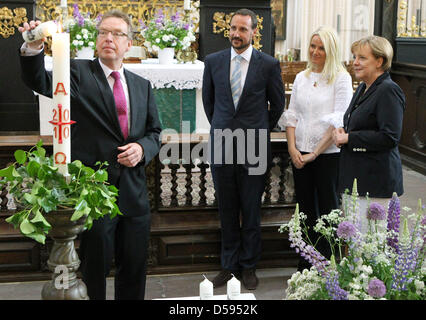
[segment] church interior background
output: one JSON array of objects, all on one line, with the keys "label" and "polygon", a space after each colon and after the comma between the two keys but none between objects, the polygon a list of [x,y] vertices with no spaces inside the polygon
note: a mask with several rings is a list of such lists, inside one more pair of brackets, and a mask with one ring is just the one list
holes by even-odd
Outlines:
[{"label": "church interior background", "polygon": [[[168,15],[183,10],[184,0],[118,0],[69,0],[67,10],[71,16],[74,4],[78,4],[80,11],[93,17],[112,8],[118,8],[130,14],[136,30],[135,46],[142,47],[143,51],[125,61],[125,66],[152,81],[163,127],[173,129],[174,134],[163,135],[163,144],[173,141],[181,145],[188,143],[192,151],[199,143],[207,143],[208,122],[204,119],[200,92],[202,85],[203,59],[207,54],[229,46],[226,36],[230,13],[242,7],[253,9],[261,18],[260,37],[255,39],[254,46],[280,60],[288,104],[295,75],[306,67],[308,41],[311,32],[321,25],[329,25],[336,29],[342,41],[344,63],[353,77],[350,44],[365,35],[374,34],[387,38],[393,46],[395,53],[391,75],[403,90],[407,98],[402,137],[399,146],[404,166],[424,177],[426,171],[426,0],[352,0],[348,1],[334,0],[317,1],[313,0],[232,0],[203,0],[191,1],[191,8],[186,17],[195,25],[196,39],[190,49],[197,54],[197,59],[190,58],[188,63],[178,63],[162,71],[143,62],[148,59],[156,59],[156,55],[144,50],[139,21],[148,21],[160,8]],[[150,164],[147,172],[152,218],[148,275],[200,273],[220,270],[220,229],[215,196],[208,164],[202,161],[172,163],[157,159]],[[52,151],[51,129],[43,115],[43,105],[48,103],[25,87],[20,79],[18,49],[23,41],[16,27],[35,17],[43,21],[54,19],[60,13],[59,0],[5,0],[0,3],[0,58],[4,63],[0,70],[0,168],[6,167],[12,160],[14,151],[19,148],[29,148],[42,138],[48,151]],[[273,149],[273,166],[269,172],[262,203],[262,224],[263,252],[258,268],[294,268],[299,258],[290,247],[287,235],[276,232],[280,225],[290,219],[295,207],[295,196],[284,131],[278,127],[271,137]],[[4,221],[15,209],[4,187],[0,194],[0,283],[23,281],[46,280],[50,278],[47,265],[51,242],[42,245],[24,237]],[[354,89],[359,84],[353,76]]]}]

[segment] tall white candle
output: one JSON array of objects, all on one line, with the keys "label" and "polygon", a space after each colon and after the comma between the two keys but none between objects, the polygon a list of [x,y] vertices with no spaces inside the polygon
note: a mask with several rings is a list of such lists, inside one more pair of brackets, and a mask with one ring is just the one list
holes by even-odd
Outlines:
[{"label": "tall white candle", "polygon": [[227,296],[228,300],[238,300],[240,295],[241,289],[241,285],[239,280],[234,276],[227,282]]},{"label": "tall white candle", "polygon": [[200,300],[209,300],[213,298],[213,283],[206,278],[205,279],[205,280],[200,283]]},{"label": "tall white candle", "polygon": [[58,171],[64,175],[68,174],[67,164],[71,162],[71,129],[70,94],[70,37],[68,33],[54,33],[52,36],[52,56],[53,60],[52,69],[52,89],[54,109],[53,110],[53,120],[49,123],[53,123],[53,142],[54,164],[58,169]]},{"label": "tall white candle", "polygon": [[184,0],[184,10],[190,10],[190,0]]}]

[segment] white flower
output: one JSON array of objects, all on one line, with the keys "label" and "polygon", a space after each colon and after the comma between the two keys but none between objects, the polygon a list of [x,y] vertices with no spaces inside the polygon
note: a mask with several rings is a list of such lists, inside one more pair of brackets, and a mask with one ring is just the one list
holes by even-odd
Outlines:
[{"label": "white flower", "polygon": [[77,40],[80,40],[82,38],[80,34],[77,34],[76,37]]},{"label": "white flower", "polygon": [[91,41],[87,44],[91,47],[94,47],[95,45],[93,41]]},{"label": "white flower", "polygon": [[160,43],[161,42],[160,38],[156,38],[155,41],[156,43]]},{"label": "white flower", "polygon": [[88,39],[88,36],[86,32],[84,35],[83,33],[83,38],[86,39]]},{"label": "white flower", "polygon": [[162,38],[162,40],[166,42],[169,41],[169,36],[167,35],[163,35]]},{"label": "white flower", "polygon": [[416,292],[417,294],[421,294],[421,293],[425,286],[424,282],[417,279],[415,279],[414,283],[416,288]]},{"label": "white flower", "polygon": [[88,33],[88,30],[84,28],[80,31],[84,34],[83,35]]},{"label": "white flower", "polygon": [[72,44],[75,46],[77,46],[79,43],[79,41],[77,40],[73,40]]},{"label": "white flower", "polygon": [[84,41],[80,40],[79,42],[78,40],[78,44],[82,46],[84,45]]}]

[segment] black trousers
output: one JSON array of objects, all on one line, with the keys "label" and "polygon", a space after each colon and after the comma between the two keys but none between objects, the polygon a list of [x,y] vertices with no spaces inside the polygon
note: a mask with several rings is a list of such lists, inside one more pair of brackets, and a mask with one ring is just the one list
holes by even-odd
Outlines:
[{"label": "black trousers", "polygon": [[143,300],[145,295],[146,273],[146,267],[148,255],[148,246],[150,227],[150,214],[142,216],[134,217],[117,216],[113,219],[107,217],[94,221],[92,228],[83,232],[81,236],[80,248],[81,270],[83,278],[88,290],[88,295],[91,300],[106,300],[106,277],[109,275],[113,257],[115,264],[116,270],[114,282],[115,286],[115,300]]},{"label": "black trousers", "polygon": [[261,218],[261,201],[265,186],[265,179],[266,175],[249,175],[247,169],[243,165],[233,164],[228,164],[218,167],[212,167],[212,175],[218,203],[221,226],[221,264],[223,269],[235,272],[245,269],[255,268],[261,253],[261,230],[260,226]]},{"label": "black trousers", "polygon": [[[318,240],[318,234],[313,231],[317,219],[322,215],[329,214],[331,210],[339,208],[339,198],[337,192],[339,165],[339,153],[332,153],[330,154],[321,154],[312,162],[307,164],[301,169],[297,169],[292,164],[295,186],[296,200],[299,205],[299,211],[307,215],[306,225],[310,228],[309,237],[313,244]],[[318,244],[317,249],[329,259],[331,251],[327,241],[323,238]]]}]

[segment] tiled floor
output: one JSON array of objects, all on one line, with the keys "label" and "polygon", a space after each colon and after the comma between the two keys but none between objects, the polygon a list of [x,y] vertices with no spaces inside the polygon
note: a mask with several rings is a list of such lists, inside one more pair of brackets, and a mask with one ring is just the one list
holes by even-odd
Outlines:
[{"label": "tiled floor", "polygon": [[[205,279],[201,274],[196,274],[182,274],[154,276],[148,276],[147,279],[145,299],[149,300],[154,299],[158,299],[184,297],[199,296],[199,283]],[[288,268],[284,269],[264,269],[256,271],[259,279],[259,287],[254,291],[248,291],[242,286],[241,293],[253,293],[257,300],[282,300],[284,297],[284,293],[287,281],[295,269]],[[42,287],[46,281],[37,281],[35,282],[7,283],[0,284],[0,300],[40,300]],[[107,300],[113,300],[114,296],[114,280],[111,278],[107,278]],[[214,290],[214,295],[221,295],[226,294],[226,286]],[[217,272],[209,272],[205,274],[208,279],[212,280]]]},{"label": "tiled floor", "polygon": [[[197,296],[199,292],[199,284],[203,279],[202,274],[191,274],[159,275],[147,277],[146,296],[144,297],[148,300],[162,298],[171,298]],[[279,268],[277,269],[264,269],[256,271],[260,281],[257,290],[251,291],[255,296],[257,300],[280,300],[284,298],[284,293],[288,279],[295,270],[290,268],[285,269]],[[420,197],[426,204],[426,177],[414,171],[404,168],[404,187],[405,191],[404,195],[400,197],[401,202],[401,206],[409,207],[415,210]],[[41,299],[41,290],[45,281],[38,281],[34,282],[10,283],[0,283],[0,300],[37,300]],[[107,283],[107,299],[113,299],[114,282],[112,278],[108,278]],[[221,295],[226,294],[226,286],[213,291],[215,295]],[[211,281],[216,274],[216,272],[209,272],[205,274]],[[250,292],[242,287],[242,293]]]}]

